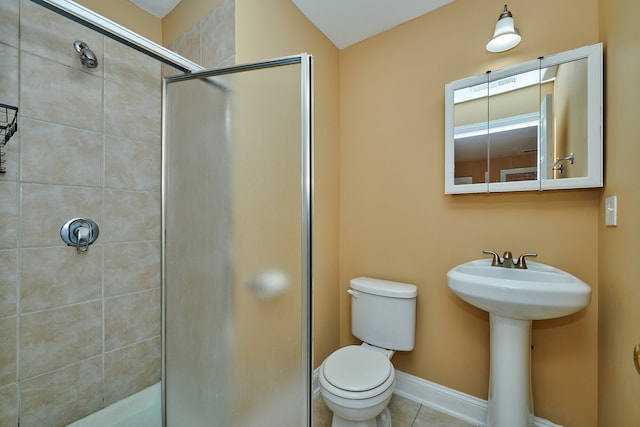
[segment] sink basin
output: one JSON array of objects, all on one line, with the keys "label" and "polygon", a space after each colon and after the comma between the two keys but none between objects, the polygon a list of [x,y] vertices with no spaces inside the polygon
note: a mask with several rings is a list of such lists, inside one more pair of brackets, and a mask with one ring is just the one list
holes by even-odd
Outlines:
[{"label": "sink basin", "polygon": [[527,261],[528,270],[491,266],[491,259],[486,258],[464,263],[448,271],[448,281],[450,289],[463,300],[490,313],[500,316],[524,320],[537,320],[561,317],[577,312],[586,307],[590,301],[591,289],[587,284],[574,276],[554,267],[540,263]]}]

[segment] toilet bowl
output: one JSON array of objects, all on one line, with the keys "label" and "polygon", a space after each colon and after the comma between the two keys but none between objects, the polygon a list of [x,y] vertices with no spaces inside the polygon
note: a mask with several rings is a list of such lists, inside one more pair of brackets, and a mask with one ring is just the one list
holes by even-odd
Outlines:
[{"label": "toilet bowl", "polygon": [[322,364],[319,371],[320,392],[325,402],[333,413],[332,427],[387,427],[391,425],[387,406],[391,398],[395,385],[395,372],[393,366],[386,355],[367,346],[357,346],[353,345],[339,349],[328,357]]}]

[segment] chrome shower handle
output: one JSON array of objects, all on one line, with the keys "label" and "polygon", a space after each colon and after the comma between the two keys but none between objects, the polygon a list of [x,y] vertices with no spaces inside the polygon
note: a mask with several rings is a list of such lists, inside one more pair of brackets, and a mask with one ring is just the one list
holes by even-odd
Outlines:
[{"label": "chrome shower handle", "polygon": [[91,231],[90,232],[89,224],[84,223],[73,231],[76,236],[77,241],[76,244],[76,248],[78,252],[84,252],[88,251],[89,244]]},{"label": "chrome shower handle", "polygon": [[60,236],[65,243],[69,246],[74,246],[79,253],[83,253],[88,251],[89,245],[93,244],[97,239],[99,235],[99,227],[94,221],[88,218],[75,218],[68,221],[61,227]]}]

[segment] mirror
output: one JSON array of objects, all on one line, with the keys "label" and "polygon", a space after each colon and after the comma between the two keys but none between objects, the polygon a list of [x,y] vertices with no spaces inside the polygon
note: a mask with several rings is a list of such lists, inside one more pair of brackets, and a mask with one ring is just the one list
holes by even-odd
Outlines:
[{"label": "mirror", "polygon": [[445,86],[445,194],[602,187],[603,183],[602,160],[602,44],[596,44],[531,61],[500,70],[451,82]]}]

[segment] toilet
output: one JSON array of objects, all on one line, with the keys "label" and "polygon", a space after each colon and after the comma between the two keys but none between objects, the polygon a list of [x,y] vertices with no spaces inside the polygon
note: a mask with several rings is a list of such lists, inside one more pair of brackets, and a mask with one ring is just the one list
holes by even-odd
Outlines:
[{"label": "toilet", "polygon": [[392,396],[396,382],[395,371],[390,359],[396,351],[409,351],[414,349],[416,303],[417,289],[416,285],[364,277],[351,279],[348,292],[351,296],[351,326],[353,335],[364,342],[360,345],[351,345],[338,349],[325,359],[319,369],[320,392],[324,401],[333,413],[332,427],[391,427],[391,419],[387,406]]}]

